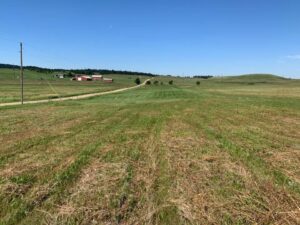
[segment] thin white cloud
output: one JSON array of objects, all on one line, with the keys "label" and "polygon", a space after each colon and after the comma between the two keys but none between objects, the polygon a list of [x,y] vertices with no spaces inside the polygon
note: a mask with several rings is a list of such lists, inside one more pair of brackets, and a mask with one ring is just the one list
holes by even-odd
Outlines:
[{"label": "thin white cloud", "polygon": [[296,55],[292,55],[286,56],[286,58],[296,60],[300,60],[300,54]]}]

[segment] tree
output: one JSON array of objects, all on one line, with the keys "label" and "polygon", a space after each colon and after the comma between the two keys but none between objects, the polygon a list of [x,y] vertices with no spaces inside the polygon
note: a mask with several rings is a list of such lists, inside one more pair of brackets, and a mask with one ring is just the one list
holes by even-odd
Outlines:
[{"label": "tree", "polygon": [[159,83],[156,79],[154,82],[155,85],[158,85]]},{"label": "tree", "polygon": [[199,86],[200,85],[200,81],[198,81],[195,83]]},{"label": "tree", "polygon": [[135,81],[136,84],[139,85],[141,84],[140,78],[136,78]]},{"label": "tree", "polygon": [[169,85],[173,85],[173,80],[170,80],[169,83]]}]

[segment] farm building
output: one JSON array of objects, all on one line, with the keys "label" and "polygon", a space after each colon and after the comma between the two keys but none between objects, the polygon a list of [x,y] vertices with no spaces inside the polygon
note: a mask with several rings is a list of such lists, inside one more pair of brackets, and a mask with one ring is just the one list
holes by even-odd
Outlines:
[{"label": "farm building", "polygon": [[92,81],[92,77],[85,75],[76,75],[75,78],[77,81]]},{"label": "farm building", "polygon": [[92,79],[95,80],[102,80],[103,78],[103,76],[101,75],[92,75]]},{"label": "farm building", "polygon": [[103,78],[103,81],[107,83],[112,83],[113,81],[113,79],[111,78]]},{"label": "farm building", "polygon": [[63,74],[56,74],[55,77],[58,78],[62,79],[66,76]]}]

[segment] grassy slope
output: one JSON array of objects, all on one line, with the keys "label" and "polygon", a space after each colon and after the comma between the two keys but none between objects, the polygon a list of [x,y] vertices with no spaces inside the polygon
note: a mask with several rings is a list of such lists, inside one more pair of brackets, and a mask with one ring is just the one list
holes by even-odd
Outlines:
[{"label": "grassy slope", "polygon": [[[2,145],[0,153],[0,224],[91,224],[93,220],[100,224],[282,224],[299,224],[300,184],[299,164],[300,160],[300,95],[282,95],[274,89],[274,84],[254,84],[249,91],[247,84],[238,84],[203,81],[199,88],[195,84],[195,80],[187,80],[177,78],[174,86],[165,85],[151,86],[131,91],[84,100],[19,107],[0,108],[0,141]],[[292,86],[299,91],[300,85],[294,81],[286,81],[275,86],[287,92]]]},{"label": "grassy slope", "polygon": [[204,89],[213,93],[217,92],[221,94],[233,95],[262,96],[285,97],[293,96],[294,97],[300,97],[300,80],[292,80],[283,78],[278,76],[270,75],[262,75],[254,74],[252,75],[246,75],[231,77],[216,77],[208,80],[202,79],[192,79],[168,77],[163,77],[155,78],[154,80],[162,81],[164,84],[168,84],[168,80],[173,80],[175,85],[187,88],[194,87],[197,81],[201,82],[200,87]]},{"label": "grassy slope", "polygon": [[[107,75],[104,77],[109,77],[114,79],[114,83],[108,84],[100,81],[94,82],[81,82],[71,81],[68,78],[64,79],[57,79],[53,77],[53,74],[38,73],[33,71],[25,70],[24,73],[25,81],[24,90],[25,100],[32,100],[52,98],[56,98],[60,96],[69,96],[90,93],[112,90],[135,85],[134,82],[136,76],[128,75]],[[10,102],[19,101],[20,97],[20,90],[19,71],[11,69],[0,69],[0,102]],[[142,80],[147,79],[142,76]]]}]

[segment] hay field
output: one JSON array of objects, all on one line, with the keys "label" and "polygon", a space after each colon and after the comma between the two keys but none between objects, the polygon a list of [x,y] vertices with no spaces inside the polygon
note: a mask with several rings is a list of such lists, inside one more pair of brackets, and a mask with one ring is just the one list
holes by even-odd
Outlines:
[{"label": "hay field", "polygon": [[[209,80],[201,80],[200,86],[195,85],[196,79],[159,77],[155,80],[163,81],[163,85],[150,85],[131,91],[83,100],[44,104],[8,107],[0,108],[0,224],[185,224],[300,224],[300,81],[264,76],[247,76],[236,78],[216,78]],[[169,79],[174,79],[174,85],[166,85]]]}]

